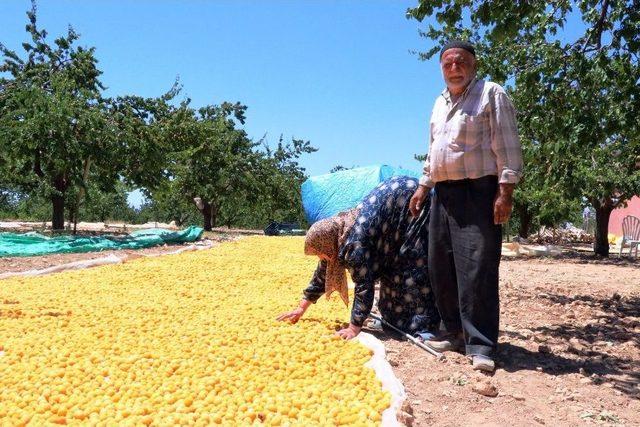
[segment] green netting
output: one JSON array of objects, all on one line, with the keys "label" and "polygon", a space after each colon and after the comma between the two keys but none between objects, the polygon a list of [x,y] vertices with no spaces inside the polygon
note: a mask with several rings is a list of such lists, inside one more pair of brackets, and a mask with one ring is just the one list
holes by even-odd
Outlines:
[{"label": "green netting", "polygon": [[126,236],[98,236],[94,237],[80,236],[68,236],[48,237],[36,232],[22,233],[0,233],[0,257],[30,256],[63,253],[74,253],[124,249],[140,249],[170,243],[176,243],[191,242],[199,239],[203,232],[201,227],[192,226],[180,231],[173,231],[165,229],[147,229],[135,231]]}]

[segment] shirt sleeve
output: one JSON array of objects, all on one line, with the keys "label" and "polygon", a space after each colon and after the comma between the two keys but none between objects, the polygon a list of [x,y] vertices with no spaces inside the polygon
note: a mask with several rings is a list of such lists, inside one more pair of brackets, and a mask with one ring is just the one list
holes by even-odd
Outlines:
[{"label": "shirt sleeve", "polygon": [[515,108],[505,92],[502,90],[497,90],[492,98],[493,103],[490,117],[491,135],[491,147],[496,157],[498,175],[500,183],[517,184],[522,176],[523,165],[522,150],[517,130],[517,126]]},{"label": "shirt sleeve", "polygon": [[318,265],[308,286],[303,292],[303,298],[315,304],[319,298],[325,293],[325,282],[327,266],[327,261],[321,260]]},{"label": "shirt sleeve", "polygon": [[432,127],[430,124],[429,139],[429,148],[425,160],[423,164],[423,173],[419,180],[419,185],[423,185],[431,188],[435,185],[431,177],[431,166],[430,164],[431,158],[430,154],[433,143],[433,132]]},{"label": "shirt sleeve", "polygon": [[[432,116],[429,123],[429,146],[425,160],[423,164],[423,173],[419,180],[419,185],[426,186],[430,188],[434,187],[435,184],[432,179],[431,172],[431,155],[430,155],[434,140],[433,135],[433,125],[430,123],[433,119],[433,111]],[[438,102],[436,100],[436,105],[434,105],[434,112]]]},{"label": "shirt sleeve", "polygon": [[[419,180],[419,184],[427,187],[431,188],[435,185],[431,177],[430,160],[430,151],[427,155],[425,160],[423,164],[423,173]],[[431,148],[431,143],[430,146]]]}]

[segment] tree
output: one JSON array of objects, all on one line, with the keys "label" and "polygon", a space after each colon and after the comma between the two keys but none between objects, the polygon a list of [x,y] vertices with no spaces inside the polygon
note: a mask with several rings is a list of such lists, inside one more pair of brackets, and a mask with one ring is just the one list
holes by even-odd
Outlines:
[{"label": "tree", "polygon": [[178,191],[182,197],[195,204],[202,214],[205,231],[221,223],[231,226],[235,225],[254,227],[263,225],[267,217],[275,218],[293,214],[301,217],[300,184],[305,179],[304,170],[297,164],[297,159],[304,153],[315,151],[308,142],[294,139],[291,144],[284,144],[281,138],[277,147],[272,150],[267,146],[260,150],[261,141],[253,142],[239,126],[245,122],[246,106],[236,103],[223,102],[219,105],[210,105],[196,110],[191,108],[187,99],[167,123],[167,132],[178,148],[172,155],[168,172],[170,178],[156,195],[164,194],[165,199],[172,192]]},{"label": "tree", "polygon": [[82,218],[86,221],[95,221],[99,222],[118,221],[133,222],[136,218],[137,214],[135,210],[128,205],[127,195],[129,188],[122,182],[118,182],[113,191],[106,192],[101,190],[96,184],[90,183],[86,191],[86,200],[82,205],[78,207],[78,216]]},{"label": "tree", "polygon": [[[0,165],[0,176],[4,177],[2,187],[13,187],[26,194],[36,194],[49,199],[52,205],[52,229],[63,229],[65,206],[71,202],[71,211],[74,221],[89,181],[93,181],[105,192],[113,191],[121,179],[140,184],[153,185],[159,183],[165,150],[158,138],[155,122],[170,110],[165,102],[178,92],[177,86],[159,99],[146,99],[132,96],[107,99],[102,96],[103,86],[99,79],[101,72],[98,68],[94,49],[75,46],[79,36],[70,26],[66,35],[54,40],[53,44],[48,43],[46,30],[40,30],[37,26],[35,0],[29,13],[26,29],[32,40],[22,44],[27,58],[23,58],[0,43],[0,51],[4,58],[0,71],[9,77],[0,77],[0,149],[4,158]],[[76,196],[73,200],[69,198],[69,191]]]},{"label": "tree", "polygon": [[175,179],[173,180],[168,180],[160,187],[152,193],[153,197],[147,200],[138,210],[136,220],[141,223],[156,221],[164,222],[168,223],[174,221],[177,226],[194,225],[199,223],[202,218],[202,214],[196,210],[192,199],[187,199],[184,194],[180,189]]},{"label": "tree", "polygon": [[309,154],[318,151],[309,142],[301,139],[292,138],[291,142],[285,144],[281,134],[275,150],[265,145],[264,149],[265,155],[261,172],[261,178],[258,182],[262,185],[259,191],[268,196],[263,200],[257,200],[257,204],[261,204],[264,212],[262,224],[272,221],[296,221],[304,224],[305,219],[302,207],[301,186],[308,176],[298,162],[299,158],[305,154]]},{"label": "tree", "polygon": [[[573,203],[583,197],[595,207],[597,223],[594,249],[597,255],[608,256],[607,228],[611,211],[640,191],[640,169],[636,164],[640,157],[640,125],[637,118],[640,113],[640,0],[616,1],[604,0],[507,2],[470,0],[421,0],[416,8],[408,10],[408,16],[422,21],[426,16],[433,16],[436,20],[421,34],[437,43],[420,57],[426,60],[435,55],[443,41],[452,38],[466,38],[475,43],[481,53],[480,73],[506,86],[518,111],[519,128],[525,152],[525,184],[519,191],[518,203],[533,215],[541,216],[540,206],[554,212],[551,217],[562,217],[563,199]],[[563,31],[567,22],[577,17],[584,31],[569,41]]]},{"label": "tree", "polygon": [[246,107],[240,104],[223,103],[219,105],[206,106],[196,110],[189,107],[189,101],[185,101],[173,115],[168,123],[167,132],[175,142],[177,150],[172,153],[168,172],[170,179],[177,181],[171,185],[186,198],[193,201],[202,213],[205,230],[210,230],[217,220],[222,202],[234,192],[245,187],[251,178],[250,173],[254,162],[253,151],[254,143],[248,139],[244,131],[236,129],[236,123],[244,124]]}]

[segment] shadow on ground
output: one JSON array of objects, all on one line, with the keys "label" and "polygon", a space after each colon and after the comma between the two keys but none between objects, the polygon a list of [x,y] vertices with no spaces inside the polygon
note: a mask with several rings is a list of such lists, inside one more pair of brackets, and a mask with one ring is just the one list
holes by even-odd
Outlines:
[{"label": "shadow on ground", "polygon": [[560,255],[552,256],[545,256],[525,258],[521,257],[510,257],[506,256],[502,257],[501,262],[518,261],[525,259],[548,260],[548,261],[559,260],[563,262],[568,262],[578,264],[609,265],[612,265],[628,267],[640,269],[640,257],[631,257],[624,253],[621,258],[617,253],[610,253],[610,257],[603,257],[590,252],[579,251],[570,249],[565,249]]},{"label": "shadow on ground", "polygon": [[[550,338],[555,344],[564,343],[567,352],[576,356],[571,358],[562,356],[565,351],[554,345],[553,349],[543,345],[544,352],[534,352],[509,342],[500,345],[500,358],[506,371],[512,372],[520,370],[537,370],[553,375],[577,373],[587,376],[596,384],[609,382],[618,390],[630,396],[638,397],[640,380],[640,361],[629,357],[634,352],[621,350],[622,346],[637,350],[640,346],[640,337],[634,330],[640,326],[640,296],[622,297],[615,293],[613,297],[599,298],[589,295],[570,296],[554,294],[542,294],[537,297],[565,306],[573,306],[577,304],[590,307],[596,315],[597,322],[581,326],[569,320],[545,326],[535,327],[530,329],[535,336]],[[503,336],[525,340],[528,338],[514,331],[502,331]]]}]

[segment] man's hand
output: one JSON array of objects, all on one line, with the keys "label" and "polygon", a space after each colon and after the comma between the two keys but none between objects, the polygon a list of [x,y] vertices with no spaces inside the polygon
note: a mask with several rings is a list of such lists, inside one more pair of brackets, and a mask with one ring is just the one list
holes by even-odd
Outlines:
[{"label": "man's hand", "polygon": [[423,204],[428,194],[429,190],[427,186],[423,185],[419,185],[417,189],[412,197],[410,201],[409,207],[410,213],[413,217],[417,217],[422,209],[423,208]]},{"label": "man's hand", "polygon": [[349,340],[353,338],[359,334],[361,330],[361,327],[356,326],[352,324],[349,324],[349,326],[336,332],[336,335],[346,340]]},{"label": "man's hand", "polygon": [[515,184],[499,184],[499,190],[494,202],[494,224],[503,224],[507,222],[509,218],[513,208],[513,200],[512,195],[514,188]]}]

